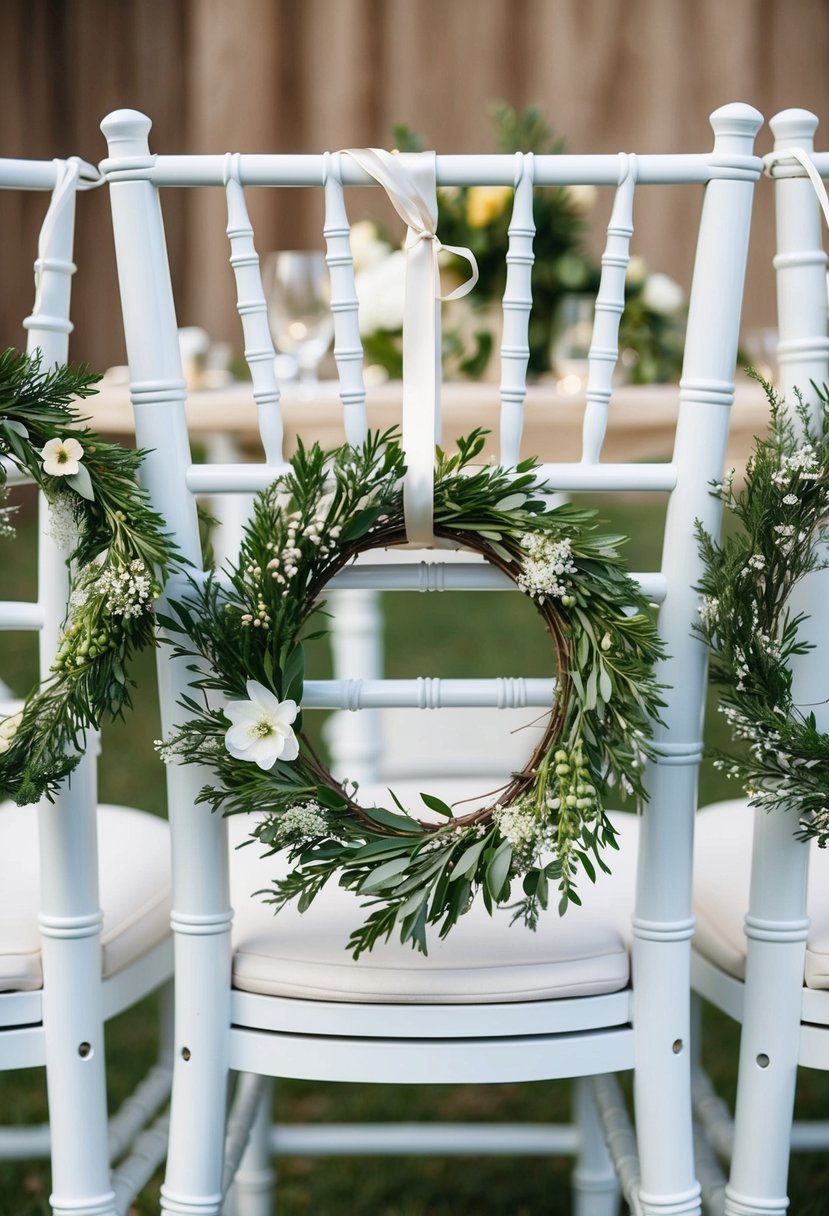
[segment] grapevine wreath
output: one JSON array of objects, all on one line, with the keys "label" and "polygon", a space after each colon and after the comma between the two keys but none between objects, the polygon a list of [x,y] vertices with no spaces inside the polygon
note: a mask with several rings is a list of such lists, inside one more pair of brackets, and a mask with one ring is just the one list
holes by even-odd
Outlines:
[{"label": "grapevine wreath", "polygon": [[642,804],[642,763],[650,753],[650,730],[662,704],[652,668],[662,649],[646,600],[626,573],[620,551],[623,538],[596,532],[594,512],[568,504],[550,507],[532,460],[512,470],[474,464],[485,443],[480,429],[460,441],[454,454],[437,451],[434,494],[434,534],[481,554],[532,598],[552,640],[555,685],[545,731],[526,767],[493,795],[492,805],[463,814],[424,791],[424,819],[404,807],[390,789],[387,805],[361,805],[356,785],[337,782],[315,750],[303,724],[304,642],[319,634],[326,586],[337,572],[363,552],[406,542],[402,487],[405,460],[395,431],[370,434],[363,445],[328,451],[300,446],[288,471],[256,498],[237,561],[221,574],[189,575],[182,591],[170,595],[161,620],[178,656],[190,659],[192,693],[185,696],[186,722],[158,746],[165,762],[206,765],[213,780],[200,791],[200,801],[225,814],[259,811],[254,835],[270,854],[287,849],[290,870],[265,893],[277,909],[293,899],[303,911],[332,877],[366,898],[372,911],[348,942],[355,957],[398,927],[400,939],[426,951],[426,925],[437,923],[445,936],[479,891],[488,909],[512,900],[515,883],[521,888],[514,914],[533,928],[554,884],[562,907],[580,902],[574,883],[580,867],[593,879],[606,847],[615,848],[615,831],[602,806],[607,787],[615,783]]},{"label": "grapevine wreath", "polygon": [[829,505],[829,397],[825,388],[819,395],[815,421],[800,396],[790,410],[769,385],[764,385],[770,402],[770,421],[767,436],[756,440],[742,489],[735,495],[732,475],[715,489],[736,523],[721,544],[699,529],[700,550],[706,564],[698,630],[711,648],[711,679],[719,690],[719,705],[738,747],[732,755],[721,754],[714,763],[741,783],[752,804],[767,810],[788,809],[798,818],[798,835],[823,847],[829,842],[829,735],[818,728],[813,706],[798,704],[794,697],[792,660],[812,648],[799,634],[805,617],[792,610],[790,599],[794,587],[809,573],[826,568],[827,512]]},{"label": "grapevine wreath", "polygon": [[70,568],[70,593],[67,612],[50,678],[30,693],[20,712],[0,718],[0,791],[22,805],[53,796],[60,782],[78,765],[88,728],[97,729],[105,716],[119,717],[130,705],[129,663],[134,652],[154,643],[155,632],[152,606],[174,558],[174,548],[136,479],[143,453],[104,440],[84,424],[73,399],[90,396],[99,377],[82,367],[43,371],[39,357],[7,350],[0,356],[0,537],[13,537],[14,507],[8,505],[8,474],[13,470],[37,483],[49,505],[49,532]]}]

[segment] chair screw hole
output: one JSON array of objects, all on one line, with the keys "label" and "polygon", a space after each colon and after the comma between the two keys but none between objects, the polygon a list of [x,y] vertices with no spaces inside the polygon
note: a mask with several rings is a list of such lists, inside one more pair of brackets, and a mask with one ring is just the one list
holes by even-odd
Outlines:
[{"label": "chair screw hole", "polygon": [[674,1054],[680,1054],[683,1049],[683,1041],[680,1039],[676,1039],[672,1045],[672,1050]]},{"label": "chair screw hole", "polygon": [[189,1061],[191,1058],[191,1051],[187,1046],[183,1047],[181,1052],[181,1056],[184,1061]]},{"label": "chair screw hole", "polygon": [[78,1051],[79,1056],[83,1059],[89,1058],[92,1054],[92,1048],[89,1042],[83,1042],[79,1044]]},{"label": "chair screw hole", "polygon": [[769,1056],[765,1053],[759,1053],[756,1058],[756,1064],[762,1069],[769,1067],[770,1060]]}]

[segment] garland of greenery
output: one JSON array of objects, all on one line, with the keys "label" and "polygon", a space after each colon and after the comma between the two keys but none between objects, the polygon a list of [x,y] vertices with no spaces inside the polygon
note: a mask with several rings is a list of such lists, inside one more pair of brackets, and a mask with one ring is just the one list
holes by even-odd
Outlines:
[{"label": "garland of greenery", "polygon": [[793,416],[770,386],[764,383],[771,413],[767,436],[756,440],[743,487],[735,496],[731,474],[716,491],[739,525],[719,544],[700,527],[698,542],[707,567],[699,588],[703,594],[698,630],[711,649],[711,681],[720,687],[719,706],[740,749],[733,755],[719,755],[715,762],[728,776],[740,780],[752,804],[768,811],[784,807],[798,816],[800,839],[816,839],[821,847],[829,843],[829,734],[819,731],[813,710],[793,702],[791,660],[812,648],[797,636],[804,614],[793,615],[789,605],[793,588],[806,574],[825,567],[829,494],[829,398],[824,390],[819,396],[820,413],[816,423],[799,395]]},{"label": "garland of greenery", "polygon": [[272,852],[288,850],[290,873],[274,883],[268,898],[278,908],[295,899],[304,911],[330,878],[366,897],[372,912],[348,942],[355,957],[399,926],[400,938],[426,951],[426,924],[438,924],[445,936],[479,890],[488,909],[509,901],[514,879],[523,887],[514,915],[534,927],[553,882],[560,891],[560,909],[579,901],[574,879],[580,867],[594,880],[596,867],[607,870],[601,851],[616,846],[614,829],[603,808],[605,789],[616,782],[640,804],[645,796],[641,770],[661,701],[652,665],[663,652],[645,598],[625,573],[619,550],[624,538],[595,533],[594,512],[567,504],[550,509],[531,460],[511,471],[473,465],[484,444],[484,432],[474,431],[451,456],[439,450],[435,478],[434,531],[484,555],[532,597],[552,637],[557,683],[546,732],[529,763],[486,809],[459,815],[433,794],[420,795],[432,816],[420,821],[389,792],[389,806],[360,806],[355,785],[335,782],[303,729],[304,640],[311,638],[330,578],[361,552],[406,541],[401,484],[405,461],[395,433],[372,434],[361,448],[299,449],[288,473],[257,497],[237,562],[222,581],[212,573],[190,582],[160,621],[173,636],[174,652],[191,660],[193,694],[184,698],[188,721],[159,747],[165,761],[206,765],[215,781],[202,789],[199,800],[225,813],[262,812],[254,836]]},{"label": "garland of greenery", "polygon": [[[54,794],[58,785],[78,764],[87,728],[98,728],[105,716],[119,717],[131,705],[127,670],[133,652],[154,643],[153,605],[176,553],[159,516],[151,510],[146,492],[137,485],[136,476],[144,454],[106,441],[85,425],[72,400],[89,396],[100,377],[81,367],[42,371],[40,357],[7,350],[0,355],[0,455],[37,483],[49,502],[51,534],[57,546],[66,551],[70,572],[70,599],[51,678],[30,693],[21,712],[0,720],[0,789],[23,805]],[[7,468],[0,462],[0,535],[13,536],[13,508],[8,506]]]}]

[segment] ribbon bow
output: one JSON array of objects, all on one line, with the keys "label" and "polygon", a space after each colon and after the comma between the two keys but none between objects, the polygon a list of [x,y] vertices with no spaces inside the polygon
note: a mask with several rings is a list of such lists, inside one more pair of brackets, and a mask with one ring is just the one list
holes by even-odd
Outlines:
[{"label": "ribbon bow", "polygon": [[[355,162],[381,185],[408,228],[405,244],[406,264],[403,334],[403,387],[402,432],[407,468],[403,488],[404,514],[408,541],[417,547],[432,547],[435,543],[433,524],[435,443],[437,438],[438,392],[440,381],[440,301],[462,298],[472,290],[478,279],[478,266],[470,249],[442,244],[437,236],[436,161],[434,152],[420,154],[405,166],[399,157],[379,148],[346,150]],[[448,295],[441,296],[438,256],[442,248],[467,260],[471,268],[470,277]]]}]

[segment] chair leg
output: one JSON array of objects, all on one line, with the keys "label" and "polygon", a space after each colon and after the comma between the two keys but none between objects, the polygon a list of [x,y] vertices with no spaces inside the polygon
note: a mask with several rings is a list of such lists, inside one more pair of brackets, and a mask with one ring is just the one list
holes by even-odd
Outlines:
[{"label": "chair leg", "polygon": [[[749,942],[746,979],[746,1003],[741,1038],[733,1156],[724,1209],[725,1216],[784,1216],[788,1209],[787,1186],[799,1039],[803,964],[803,943]],[[788,956],[789,966],[785,968],[783,955]]]},{"label": "chair leg", "polygon": [[270,1081],[265,1087],[242,1159],[237,1170],[234,1183],[225,1206],[223,1216],[272,1216],[275,1190],[276,1174],[272,1166],[271,1129],[272,1123],[273,1085]]},{"label": "chair leg", "polygon": [[161,1212],[168,1216],[219,1216],[222,1210],[228,1066],[228,1028],[230,1021],[230,996],[226,978],[231,966],[229,921],[215,925],[219,932],[199,932],[197,923],[189,933],[186,926],[179,927],[175,920],[176,988],[174,1069],[167,1169],[161,1192]]},{"label": "chair leg", "polygon": [[574,1216],[616,1216],[619,1210],[620,1190],[614,1165],[607,1148],[591,1084],[588,1079],[580,1078],[573,1085],[574,1119],[579,1131],[580,1147],[576,1165],[572,1175],[572,1207]]}]

